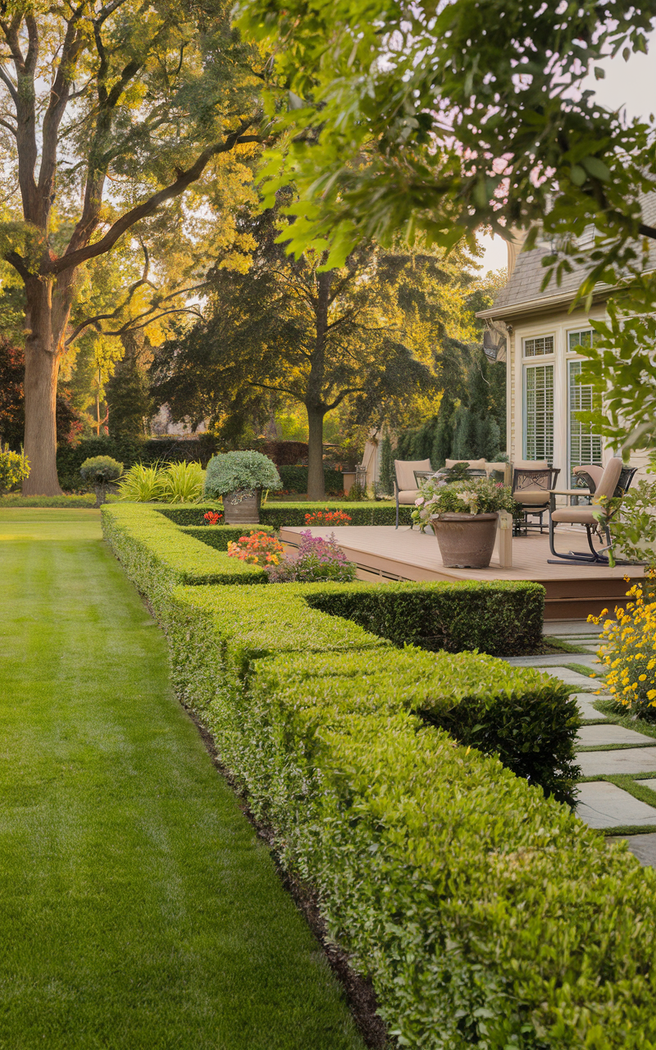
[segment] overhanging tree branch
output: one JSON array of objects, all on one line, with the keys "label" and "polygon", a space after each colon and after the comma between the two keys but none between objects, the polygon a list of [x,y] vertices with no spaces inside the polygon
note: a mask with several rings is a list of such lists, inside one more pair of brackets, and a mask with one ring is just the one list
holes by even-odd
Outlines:
[{"label": "overhanging tree branch", "polygon": [[124,233],[141,220],[153,214],[165,202],[180,195],[194,182],[198,180],[213,157],[231,150],[238,144],[261,141],[260,136],[245,136],[244,133],[253,122],[250,120],[241,122],[240,127],[226,137],[223,142],[207,148],[190,168],[180,174],[175,181],[152,196],[146,201],[127,212],[115,222],[103,238],[83,248],[68,252],[46,265],[46,273],[58,274],[75,267],[110,250]]}]

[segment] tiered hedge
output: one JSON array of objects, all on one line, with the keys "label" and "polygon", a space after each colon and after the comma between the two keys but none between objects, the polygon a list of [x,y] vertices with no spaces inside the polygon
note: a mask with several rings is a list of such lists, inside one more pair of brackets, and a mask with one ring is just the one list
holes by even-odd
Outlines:
[{"label": "tiered hedge", "polygon": [[[354,966],[371,977],[382,1014],[399,1046],[428,1050],[516,1050],[652,1050],[656,1045],[656,874],[582,824],[562,805],[476,748],[457,744],[444,725],[469,745],[496,746],[506,762],[532,759],[538,776],[541,753],[551,756],[554,789],[565,793],[576,717],[565,686],[535,671],[519,670],[478,654],[431,654],[409,647],[402,651],[357,623],[325,612],[332,585],[175,586],[166,594],[152,587],[155,573],[135,569],[168,634],[175,687],[214,735],[221,759],[248,795],[250,809],[270,828],[283,865],[314,890],[333,938],[349,952]],[[125,509],[110,506],[102,512],[107,534],[122,560],[141,561],[142,529],[135,518],[115,526]],[[157,538],[151,532],[147,546],[156,556]],[[204,548],[216,560],[226,556]]]},{"label": "tiered hedge", "polygon": [[[396,513],[395,504],[387,502],[332,502],[328,500],[321,502],[266,502],[260,509],[260,522],[276,529],[286,526],[296,527],[305,525],[305,516],[313,511],[326,509],[341,510],[351,516],[351,525],[394,525]],[[158,510],[177,525],[202,526],[204,512],[217,509],[217,503],[173,505],[159,505]],[[400,524],[411,525],[411,507],[400,507]]]}]

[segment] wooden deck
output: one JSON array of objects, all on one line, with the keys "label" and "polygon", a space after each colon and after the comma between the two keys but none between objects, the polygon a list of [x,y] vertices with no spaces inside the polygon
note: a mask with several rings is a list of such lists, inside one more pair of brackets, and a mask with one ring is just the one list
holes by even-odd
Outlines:
[{"label": "wooden deck", "polygon": [[[581,619],[623,600],[627,589],[625,577],[638,578],[644,574],[641,566],[619,566],[613,569],[604,566],[547,563],[550,555],[547,535],[535,534],[513,538],[513,568],[501,569],[495,549],[489,569],[457,569],[443,567],[436,538],[429,532],[422,534],[416,529],[381,526],[320,528],[312,526],[313,535],[326,537],[333,533],[346,556],[358,566],[358,578],[369,581],[397,581],[528,580],[542,583],[546,589],[545,620]],[[559,529],[557,550],[586,550],[585,532]],[[308,528],[286,527],[281,530],[281,539],[292,546],[298,546],[300,533]]]}]

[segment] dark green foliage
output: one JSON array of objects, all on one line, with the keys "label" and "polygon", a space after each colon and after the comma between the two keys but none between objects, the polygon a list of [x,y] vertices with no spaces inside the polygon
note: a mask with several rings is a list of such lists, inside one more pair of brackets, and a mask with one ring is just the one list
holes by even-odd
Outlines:
[{"label": "dark green foliage", "polygon": [[[307,492],[308,482],[308,466],[279,466],[278,470],[282,483],[282,489],[286,491],[301,494]],[[326,492],[331,495],[338,495],[343,494],[343,477],[341,471],[324,468],[324,475]]]},{"label": "dark green foliage", "polygon": [[24,394],[23,390],[24,374],[24,358],[23,351],[8,340],[4,335],[0,335],[0,444],[8,444],[13,451],[20,451],[24,430]]},{"label": "dark green foliage", "polygon": [[109,409],[108,423],[111,437],[117,439],[136,439],[143,438],[147,421],[154,413],[154,402],[149,390],[149,384],[145,369],[140,364],[135,355],[128,353],[123,360],[118,362],[114,374],[106,386],[106,398]]},{"label": "dark green foliage", "polygon": [[540,584],[528,582],[505,582],[483,583],[469,581],[461,583],[394,583],[379,587],[341,588],[333,593],[308,596],[308,603],[331,614],[347,618],[399,645],[410,643],[430,649],[445,649],[451,652],[476,649],[494,655],[516,655],[537,650],[541,640],[545,591]]}]

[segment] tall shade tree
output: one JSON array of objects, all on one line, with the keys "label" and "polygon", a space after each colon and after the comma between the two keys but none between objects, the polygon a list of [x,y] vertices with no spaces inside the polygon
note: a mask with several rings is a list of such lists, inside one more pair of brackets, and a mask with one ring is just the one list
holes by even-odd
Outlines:
[{"label": "tall shade tree", "polygon": [[367,245],[350,254],[341,268],[322,270],[322,256],[311,252],[294,261],[275,240],[277,226],[268,212],[252,225],[256,245],[245,273],[220,268],[215,272],[207,321],[190,328],[182,338],[170,341],[156,356],[155,391],[159,403],[167,402],[175,419],[220,421],[249,418],[266,419],[272,401],[302,403],[308,418],[308,496],[321,499],[325,495],[322,454],[324,421],[327,414],[348,403],[356,423],[394,422],[410,412],[438,408],[440,389],[436,358],[448,330],[460,333],[463,323],[464,288],[471,277],[453,262],[447,264],[439,255],[380,252]]},{"label": "tall shade tree", "polygon": [[32,467],[24,492],[57,494],[55,410],[58,368],[67,338],[80,267],[115,248],[128,233],[211,173],[217,157],[257,140],[259,75],[257,49],[244,45],[230,25],[229,5],[220,0],[55,0],[53,4],[7,1],[0,6],[0,130],[4,161],[1,179],[10,188],[14,179],[19,189],[6,205],[0,229],[0,254],[21,277],[25,290],[25,450]]}]

